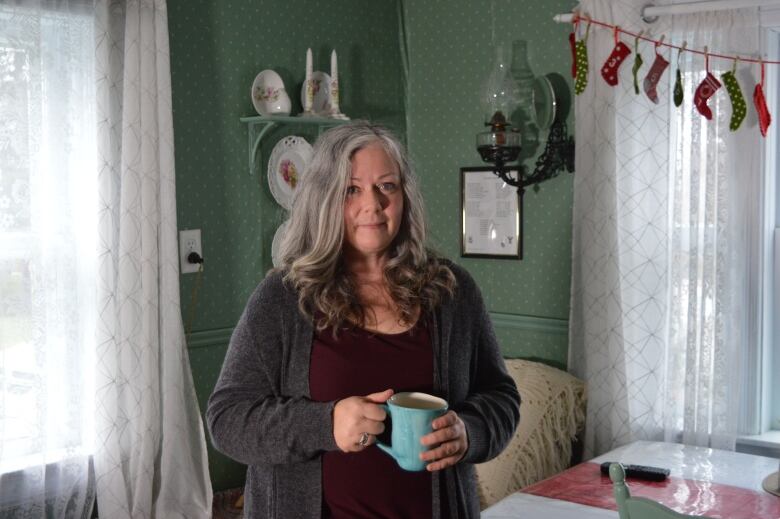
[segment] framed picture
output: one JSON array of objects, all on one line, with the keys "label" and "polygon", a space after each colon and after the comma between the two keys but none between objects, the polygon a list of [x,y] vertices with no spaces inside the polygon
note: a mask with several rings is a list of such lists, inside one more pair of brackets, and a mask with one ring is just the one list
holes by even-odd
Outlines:
[{"label": "framed picture", "polygon": [[[510,259],[522,259],[522,200],[516,188],[507,184],[493,173],[492,169],[488,167],[461,168],[461,210],[462,214],[461,257],[480,257]],[[509,173],[516,178],[519,172],[515,170]]]}]

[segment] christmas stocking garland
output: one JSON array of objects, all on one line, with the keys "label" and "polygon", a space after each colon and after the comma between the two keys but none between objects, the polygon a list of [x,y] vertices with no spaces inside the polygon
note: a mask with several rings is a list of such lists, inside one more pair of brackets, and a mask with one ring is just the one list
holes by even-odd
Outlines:
[{"label": "christmas stocking garland", "polygon": [[767,132],[771,122],[771,115],[767,107],[765,97],[763,92],[764,76],[764,63],[761,61],[761,82],[756,85],[754,92],[754,104],[758,113],[759,119],[759,126],[762,136],[766,137]]},{"label": "christmas stocking garland", "polygon": [[[574,29],[568,36],[572,57],[571,74],[575,80],[574,91],[578,95],[585,91],[588,81],[589,65],[587,43],[591,23],[589,19],[584,38],[577,40],[577,34],[580,20],[578,16],[574,22]],[[737,131],[746,117],[747,104],[736,76],[736,69],[738,58],[735,58],[733,69],[720,75],[733,108],[729,126],[731,131]],[[709,55],[706,46],[704,47],[706,76],[697,87],[694,96],[694,104],[698,112],[708,120],[712,120],[713,114],[708,102],[722,85],[709,69]],[[610,86],[617,86],[619,68],[631,53],[631,49],[619,39],[619,27],[614,26],[615,47],[601,69],[601,75]],[[661,78],[670,63],[657,51],[663,40],[663,36],[655,44],[655,59],[643,82],[643,90],[653,103],[659,104],[657,88]],[[771,121],[771,114],[767,106],[763,88],[764,82],[764,63],[761,61],[761,82],[754,87],[753,102],[758,114],[760,133],[766,137]],[[673,100],[676,107],[680,107],[684,99],[682,68],[680,64],[681,55],[687,46],[685,41],[678,51],[673,92]],[[638,43],[643,31],[635,37],[634,49],[635,57],[632,70],[635,95],[640,93],[638,73],[643,65],[643,58],[639,52]]]},{"label": "christmas stocking garland", "polygon": [[619,29],[616,25],[614,35],[616,44],[608,59],[606,61],[602,67],[601,72],[602,76],[609,85],[614,86],[618,85],[618,69],[625,59],[631,52],[630,48],[617,38]]},{"label": "christmas stocking garland", "polygon": [[657,92],[657,85],[663,73],[669,65],[669,62],[662,56],[658,52],[658,47],[661,43],[660,41],[656,43],[656,54],[654,62],[645,78],[643,85],[644,90],[649,99],[655,104],[659,103]]},{"label": "christmas stocking garland", "polygon": [[736,59],[732,71],[727,71],[720,76],[725,86],[731,102],[732,108],[732,113],[729,126],[731,131],[736,131],[740,126],[746,116],[747,106],[740,87],[735,76],[736,64]]},{"label": "christmas stocking garland", "polygon": [[635,94],[639,94],[640,90],[638,80],[638,72],[642,65],[643,61],[641,54],[639,53],[638,46],[639,36],[637,36],[635,40],[635,60],[632,69],[633,81]]}]

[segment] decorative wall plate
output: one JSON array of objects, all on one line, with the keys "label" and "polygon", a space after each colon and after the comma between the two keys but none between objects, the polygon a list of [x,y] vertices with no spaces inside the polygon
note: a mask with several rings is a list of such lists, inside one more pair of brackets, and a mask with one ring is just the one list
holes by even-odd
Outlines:
[{"label": "decorative wall plate", "polygon": [[279,141],[274,147],[269,158],[267,174],[270,191],[277,203],[289,211],[291,207],[293,192],[301,180],[305,169],[311,159],[312,147],[303,137],[295,136],[287,136]]},{"label": "decorative wall plate", "polygon": [[[311,77],[313,84],[314,91],[313,98],[312,112],[318,115],[326,116],[332,112],[331,95],[331,77],[326,73],[319,71],[314,71]],[[306,86],[304,80],[304,84],[301,90],[301,104],[305,107],[305,90]]]},{"label": "decorative wall plate", "polygon": [[536,124],[541,129],[548,129],[556,120],[561,121],[565,121],[569,113],[571,102],[571,98],[568,85],[565,80],[560,74],[554,73],[551,73],[535,78],[533,94]]}]

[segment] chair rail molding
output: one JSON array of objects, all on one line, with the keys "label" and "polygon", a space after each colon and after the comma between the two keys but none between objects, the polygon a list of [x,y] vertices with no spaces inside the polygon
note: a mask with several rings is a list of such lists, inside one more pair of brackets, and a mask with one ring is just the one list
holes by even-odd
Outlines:
[{"label": "chair rail molding", "polygon": [[526,331],[531,331],[547,333],[559,335],[568,335],[568,320],[553,318],[532,316],[493,312],[488,312],[491,318],[495,327],[508,328]]},{"label": "chair rail molding", "polygon": [[188,349],[194,349],[218,346],[224,346],[229,343],[234,327],[223,328],[192,332],[188,339]]}]

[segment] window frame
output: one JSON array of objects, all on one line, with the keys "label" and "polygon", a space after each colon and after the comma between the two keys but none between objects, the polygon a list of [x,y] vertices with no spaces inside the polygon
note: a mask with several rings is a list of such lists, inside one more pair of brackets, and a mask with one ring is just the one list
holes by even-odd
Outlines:
[{"label": "window frame", "polygon": [[[764,187],[762,237],[763,246],[762,251],[762,344],[759,357],[760,392],[758,396],[760,403],[756,419],[759,434],[780,430],[780,203],[780,153],[780,133],[775,113],[775,119],[770,127],[768,138],[762,140],[763,156],[763,177]],[[778,60],[780,56],[780,8],[761,8],[761,15],[763,55],[770,60]],[[777,66],[765,67],[766,73],[765,85],[773,85],[765,91],[769,107],[777,107],[780,100],[780,76]]]}]

